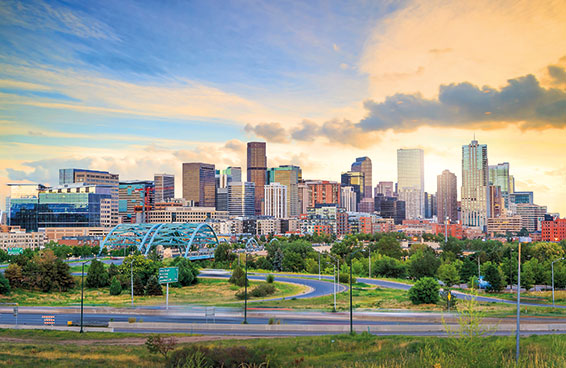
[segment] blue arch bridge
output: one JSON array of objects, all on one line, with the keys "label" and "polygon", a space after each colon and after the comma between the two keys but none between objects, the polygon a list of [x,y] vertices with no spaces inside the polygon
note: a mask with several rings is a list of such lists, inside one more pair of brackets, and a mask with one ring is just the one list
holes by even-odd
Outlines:
[{"label": "blue arch bridge", "polygon": [[120,224],[112,229],[100,244],[99,255],[105,246],[108,250],[133,246],[145,256],[153,249],[158,246],[165,248],[173,248],[178,250],[180,255],[191,260],[196,260],[213,258],[215,249],[219,243],[219,239],[211,226],[205,223],[162,223],[152,224],[143,223],[139,224]]}]

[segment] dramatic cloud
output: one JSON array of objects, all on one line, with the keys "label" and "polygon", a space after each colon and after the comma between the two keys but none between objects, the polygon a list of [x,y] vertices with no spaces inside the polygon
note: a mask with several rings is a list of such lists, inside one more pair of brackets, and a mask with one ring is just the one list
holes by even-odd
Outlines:
[{"label": "dramatic cloud", "polygon": [[549,74],[553,80],[554,85],[555,84],[561,84],[566,83],[566,68],[562,67],[558,65],[550,65],[549,67],[548,65],[548,70]]},{"label": "dramatic cloud", "polygon": [[93,160],[89,158],[75,160],[61,159],[50,159],[26,162],[21,165],[30,169],[28,170],[19,170],[8,168],[5,169],[8,179],[14,181],[28,181],[48,185],[57,185],[59,181],[59,169],[66,168],[89,168]]},{"label": "dramatic cloud", "polygon": [[274,122],[270,123],[261,123],[254,126],[247,124],[244,129],[246,132],[255,134],[257,136],[265,139],[275,143],[287,143],[288,141],[287,133],[280,123]]}]

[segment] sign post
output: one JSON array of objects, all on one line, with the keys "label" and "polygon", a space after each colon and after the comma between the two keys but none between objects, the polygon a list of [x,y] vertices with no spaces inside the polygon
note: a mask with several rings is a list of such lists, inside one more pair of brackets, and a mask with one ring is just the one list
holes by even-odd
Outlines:
[{"label": "sign post", "polygon": [[166,308],[168,311],[169,284],[170,283],[178,282],[178,280],[179,268],[177,267],[167,267],[163,268],[159,268],[159,283],[162,284],[166,284]]}]

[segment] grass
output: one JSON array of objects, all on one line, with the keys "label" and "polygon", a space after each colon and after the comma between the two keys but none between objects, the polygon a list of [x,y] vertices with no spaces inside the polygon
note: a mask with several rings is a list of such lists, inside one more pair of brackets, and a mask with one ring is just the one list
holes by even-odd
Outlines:
[{"label": "grass", "polygon": [[[231,284],[225,279],[199,278],[199,283],[193,286],[178,288],[170,287],[169,300],[170,305],[183,304],[217,305],[241,302],[234,295],[241,289]],[[80,301],[80,281],[75,288],[67,292],[60,292],[45,293],[38,291],[31,291],[19,289],[14,290],[9,296],[0,295],[0,303],[18,303],[22,306],[62,306],[77,305]],[[108,288],[90,289],[85,288],[84,299],[85,305],[103,305],[117,307],[129,306],[131,298],[128,290],[120,295],[116,296],[110,295]],[[301,293],[307,288],[294,284],[275,282],[276,293],[268,297],[287,297]],[[165,296],[134,296],[135,305],[157,305],[165,303]],[[264,283],[257,281],[251,281],[249,288]]]},{"label": "grass", "polygon": [[[552,305],[552,291],[530,291],[526,292],[522,291],[521,294],[521,301],[524,302],[544,304]],[[490,296],[497,297],[502,299],[511,300],[515,301],[517,296],[516,292],[503,292],[499,293],[488,294]],[[566,290],[555,290],[555,304],[566,304]]]},{"label": "grass", "polygon": [[[239,340],[224,340],[197,343],[210,348],[232,346],[244,346],[264,354],[271,367],[355,367],[359,368],[404,367],[464,367],[516,367],[514,359],[515,351],[514,337],[496,337],[478,338],[467,342],[464,349],[460,339],[450,338],[395,336],[380,337],[365,334],[353,336],[345,335],[288,338]],[[0,366],[19,367],[33,366],[37,368],[46,367],[165,367],[163,358],[156,355],[150,355],[144,345],[122,345],[119,340],[122,335],[107,333],[117,339],[102,339],[91,344],[64,344],[49,340],[49,333],[18,343],[1,341],[6,332],[0,330]],[[549,367],[566,367],[566,335],[547,335],[521,338],[521,359],[518,367]],[[61,332],[53,339],[60,339],[64,334],[69,342],[79,337],[79,333]],[[182,349],[190,344],[178,344],[177,349]]]}]

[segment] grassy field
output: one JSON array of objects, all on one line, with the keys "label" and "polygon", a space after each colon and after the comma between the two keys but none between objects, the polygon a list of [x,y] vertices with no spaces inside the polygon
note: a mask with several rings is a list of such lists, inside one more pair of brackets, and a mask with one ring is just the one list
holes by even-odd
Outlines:
[{"label": "grassy field", "polygon": [[[210,336],[203,340],[190,340],[177,335],[173,337],[179,341],[176,350],[183,350],[195,344],[207,347],[213,352],[224,347],[245,347],[262,355],[265,363],[261,367],[366,367],[370,368],[401,367],[430,367],[434,368],[449,367],[517,367],[514,360],[515,342],[513,337],[491,337],[471,339],[396,336],[382,337],[363,334],[354,336],[345,335],[287,338],[211,340]],[[150,354],[143,344],[144,336],[136,339],[120,334],[108,334],[113,338],[88,340],[89,333],[82,336],[77,333],[65,332],[47,332],[34,335],[16,335],[0,330],[0,366],[5,367],[140,367],[166,367],[164,357]],[[521,359],[518,367],[566,367],[566,335],[549,335],[528,337],[521,340]]]},{"label": "grassy field", "polygon": [[[552,291],[530,291],[526,292],[522,291],[521,294],[521,301],[524,302],[546,304],[552,305]],[[500,293],[494,293],[489,295],[496,297],[509,300],[516,300],[517,292],[502,292]],[[566,290],[555,290],[555,304],[566,304]]]},{"label": "grassy field", "polygon": [[[199,283],[188,287],[176,288],[170,287],[169,300],[170,305],[181,304],[218,305],[241,302],[234,296],[241,288],[231,284],[225,279],[199,278]],[[23,306],[66,306],[80,304],[80,282],[77,287],[70,291],[59,293],[44,293],[37,291],[30,291],[18,289],[13,291],[9,296],[0,295],[0,303],[18,303]],[[110,295],[108,288],[100,289],[85,289],[84,298],[85,305],[102,305],[118,307],[130,305],[130,296],[129,291],[125,291],[121,295],[115,296]],[[294,284],[275,282],[276,293],[268,297],[286,297],[302,293],[307,288]],[[165,296],[134,296],[135,305],[156,305],[165,303]],[[248,290],[264,282],[251,281]]]}]

